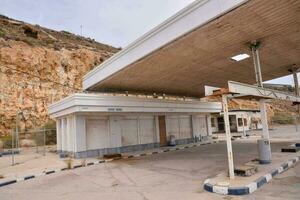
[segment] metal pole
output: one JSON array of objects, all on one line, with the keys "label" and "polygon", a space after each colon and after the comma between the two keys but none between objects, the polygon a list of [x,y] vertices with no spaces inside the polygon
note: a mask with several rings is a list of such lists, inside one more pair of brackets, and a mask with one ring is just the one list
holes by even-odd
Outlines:
[{"label": "metal pole", "polygon": [[263,83],[262,78],[260,62],[259,53],[258,49],[260,44],[261,43],[257,42],[251,45],[251,49],[253,57],[254,64],[255,70],[256,80],[257,84],[259,87],[263,87]]},{"label": "metal pole", "polygon": [[19,146],[19,113],[17,113],[16,118],[16,131],[15,135],[16,133],[15,143],[16,145],[15,146],[18,150]]},{"label": "metal pole", "polygon": [[222,95],[222,104],[224,116],[225,130],[226,135],[227,153],[228,158],[229,172],[229,177],[230,179],[234,179],[235,178],[234,171],[233,155],[232,148],[231,137],[230,126],[229,119],[228,108],[227,95]]},{"label": "metal pole", "polygon": [[[292,69],[293,75],[294,85],[295,91],[295,95],[298,96],[299,96],[299,85],[297,73],[297,69]],[[295,122],[296,132],[298,132],[297,116],[296,115],[294,120]],[[298,114],[300,114],[300,106],[298,105],[297,104]]]},{"label": "metal pole", "polygon": [[269,140],[269,130],[268,126],[267,115],[266,104],[264,99],[261,99],[260,102],[260,106],[261,118],[263,129],[263,131],[262,138],[265,139]]},{"label": "metal pole", "polygon": [[46,130],[44,126],[44,139],[43,137],[44,141],[44,157],[46,154]]},{"label": "metal pole", "polygon": [[[258,87],[264,88],[263,87],[263,82],[262,78],[260,61],[259,52],[258,50],[260,46],[260,42],[256,42],[250,45],[253,57],[254,64],[255,70],[256,79]],[[270,157],[269,157],[271,160],[271,152],[269,136],[269,130],[267,117],[267,113],[265,99],[261,99],[259,102],[261,117],[263,131],[262,132],[262,139],[266,139],[268,144],[268,150]],[[259,155],[263,154],[262,150],[259,147]]]},{"label": "metal pole", "polygon": [[12,157],[12,165],[15,165],[14,151],[14,133],[12,128],[11,133],[11,135],[12,139],[11,137],[12,143],[12,148],[11,146],[12,153],[11,151]]},{"label": "metal pole", "polygon": [[242,113],[242,119],[243,133],[243,137],[246,137],[245,127],[244,120],[244,115]]},{"label": "metal pole", "polygon": [[37,130],[35,133],[35,135],[36,149],[36,153],[39,153],[38,144],[38,134],[37,136],[38,132]]},{"label": "metal pole", "polygon": [[297,74],[297,70],[293,70],[293,77],[295,88],[295,95],[298,96],[299,96],[299,84]]}]

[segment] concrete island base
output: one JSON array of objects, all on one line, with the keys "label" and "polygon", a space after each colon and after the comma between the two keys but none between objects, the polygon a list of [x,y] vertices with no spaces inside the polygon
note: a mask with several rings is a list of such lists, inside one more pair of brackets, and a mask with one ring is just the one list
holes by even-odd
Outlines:
[{"label": "concrete island base", "polygon": [[271,164],[267,165],[261,165],[257,163],[258,171],[255,175],[248,177],[244,177],[236,176],[234,180],[230,180],[226,173],[220,174],[213,178],[205,180],[204,185],[204,189],[210,192],[225,195],[245,195],[253,193],[256,190],[272,180],[272,178],[284,172],[293,166],[299,163],[300,158],[300,154],[290,153],[289,154],[285,153],[273,153],[272,157],[273,159]]}]

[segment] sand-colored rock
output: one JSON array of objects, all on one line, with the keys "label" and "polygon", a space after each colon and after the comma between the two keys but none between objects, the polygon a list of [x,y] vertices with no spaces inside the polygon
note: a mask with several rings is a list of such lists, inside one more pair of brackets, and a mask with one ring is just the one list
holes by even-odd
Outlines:
[{"label": "sand-colored rock", "polygon": [[20,147],[32,147],[36,146],[36,144],[34,140],[28,139],[21,139],[20,142]]},{"label": "sand-colored rock", "polygon": [[[118,49],[94,41],[90,39],[81,37],[64,31],[58,32],[38,26],[29,25],[26,23],[10,19],[10,20],[0,16],[0,31],[5,34],[0,35],[0,135],[8,134],[10,129],[15,127],[17,113],[20,121],[19,125],[21,130],[30,129],[37,127],[43,126],[49,119],[47,108],[50,104],[63,98],[72,93],[81,91],[82,77],[89,71],[119,50]],[[34,31],[34,35],[28,34],[28,27]]]}]

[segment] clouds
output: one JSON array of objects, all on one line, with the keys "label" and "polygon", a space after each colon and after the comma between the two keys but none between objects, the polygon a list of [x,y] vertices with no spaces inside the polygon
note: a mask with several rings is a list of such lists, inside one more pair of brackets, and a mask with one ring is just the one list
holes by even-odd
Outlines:
[{"label": "clouds", "polygon": [[93,38],[100,42],[106,43],[118,47],[124,47],[141,35],[157,25],[190,3],[195,0],[41,0],[37,1],[27,0],[0,0],[0,13],[10,17],[25,21],[30,23],[37,24],[57,30],[66,30],[80,35],[80,25],[83,25],[83,35],[89,37]]}]

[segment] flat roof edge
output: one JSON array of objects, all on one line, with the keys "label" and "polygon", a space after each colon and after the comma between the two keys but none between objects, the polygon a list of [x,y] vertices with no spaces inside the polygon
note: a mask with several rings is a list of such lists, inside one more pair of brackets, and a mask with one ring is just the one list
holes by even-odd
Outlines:
[{"label": "flat roof edge", "polygon": [[65,110],[71,110],[71,113],[77,112],[142,112],[173,112],[177,111],[180,112],[187,111],[194,112],[198,110],[204,110],[208,112],[219,112],[221,109],[221,103],[217,102],[203,102],[194,100],[192,101],[172,100],[158,99],[151,99],[135,97],[109,96],[93,94],[75,94],[64,99],[49,106],[49,113],[52,118],[54,118],[65,115],[65,113],[70,113]]},{"label": "flat roof edge", "polygon": [[165,45],[179,38],[195,29],[224,14],[246,2],[250,0],[229,0],[225,1],[217,0],[197,0],[174,15],[133,42],[125,48],[95,68],[84,76],[83,81],[83,89],[86,90],[107,78],[131,64],[155,51]]}]

